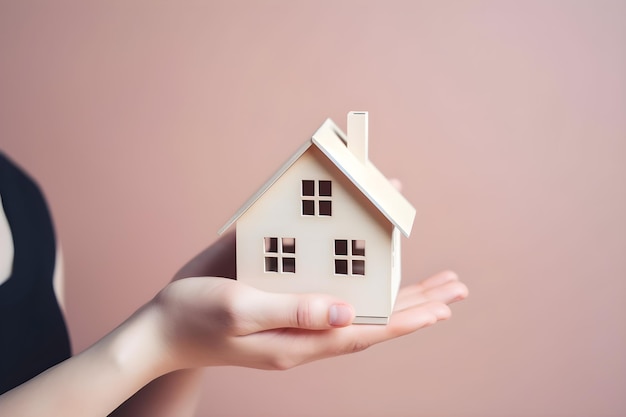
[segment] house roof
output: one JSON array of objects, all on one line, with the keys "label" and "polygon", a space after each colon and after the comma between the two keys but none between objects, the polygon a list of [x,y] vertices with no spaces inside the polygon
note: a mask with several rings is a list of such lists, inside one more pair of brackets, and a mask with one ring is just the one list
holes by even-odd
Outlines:
[{"label": "house roof", "polygon": [[370,201],[383,215],[407,237],[410,235],[416,212],[414,208],[375,166],[369,161],[363,163],[348,150],[346,136],[331,119],[327,119],[311,138],[304,143],[257,192],[248,199],[245,203],[228,221],[217,233],[221,234],[233,224],[284,174],[311,146],[316,146]]}]

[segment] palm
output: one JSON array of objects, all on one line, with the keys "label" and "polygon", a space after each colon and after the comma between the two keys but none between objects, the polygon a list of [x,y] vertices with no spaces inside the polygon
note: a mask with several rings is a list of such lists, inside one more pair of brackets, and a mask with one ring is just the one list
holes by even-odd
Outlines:
[{"label": "palm", "polygon": [[[284,369],[322,358],[360,351],[374,344],[407,334],[449,317],[450,311],[447,304],[466,297],[467,289],[452,272],[443,272],[423,281],[401,289],[396,303],[396,307],[388,325],[350,325],[334,328],[328,325],[327,308],[336,301],[333,297],[321,294],[308,294],[304,295],[267,293],[229,279],[210,277],[184,279],[170,285],[161,296],[161,304],[167,308],[166,314],[172,339],[187,348],[191,346],[196,347],[180,356],[195,361],[192,365],[235,365],[267,369]],[[307,312],[312,320],[302,320],[302,311]]]},{"label": "palm", "polygon": [[464,298],[468,292],[466,288],[452,272],[443,272],[419,283],[401,289],[389,325],[354,325],[340,328],[321,330],[312,330],[296,328],[284,328],[261,331],[244,336],[241,341],[249,347],[257,346],[274,353],[276,360],[268,364],[270,368],[284,369],[322,358],[361,351],[375,344],[410,333],[449,317],[450,311],[447,304]]},{"label": "palm", "polygon": [[[193,259],[178,272],[174,282],[163,291],[160,297],[167,311],[165,315],[173,345],[187,347],[183,356],[189,359],[185,366],[197,366],[214,364],[243,366],[268,369],[284,369],[318,359],[362,350],[374,344],[410,333],[450,317],[449,304],[467,297],[467,289],[452,272],[442,272],[418,283],[401,289],[388,325],[351,325],[347,322],[338,327],[328,325],[328,307],[340,301],[331,296],[320,294],[277,294],[264,292],[233,280],[236,275],[236,249],[235,233],[225,235]],[[180,279],[186,277],[201,277],[205,278]]]}]

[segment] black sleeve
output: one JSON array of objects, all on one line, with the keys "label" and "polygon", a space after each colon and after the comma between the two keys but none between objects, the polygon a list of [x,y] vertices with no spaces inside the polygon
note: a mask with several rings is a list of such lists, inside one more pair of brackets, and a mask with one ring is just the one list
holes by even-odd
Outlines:
[{"label": "black sleeve", "polygon": [[14,248],[14,256],[11,275],[0,287],[0,394],[28,380],[54,365],[66,359],[71,355],[70,344],[66,326],[53,289],[53,274],[55,266],[56,246],[54,230],[50,214],[44,197],[35,182],[0,151],[0,193],[5,214],[12,233]]}]

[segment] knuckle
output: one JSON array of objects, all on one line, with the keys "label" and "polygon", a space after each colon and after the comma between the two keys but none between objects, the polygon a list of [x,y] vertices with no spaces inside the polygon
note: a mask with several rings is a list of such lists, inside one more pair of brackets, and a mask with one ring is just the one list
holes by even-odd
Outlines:
[{"label": "knuckle", "polygon": [[368,342],[363,340],[356,340],[351,344],[349,353],[356,353],[361,352],[365,350],[371,346],[371,343]]},{"label": "knuckle", "polygon": [[361,352],[369,348],[373,343],[360,339],[351,340],[346,343],[341,343],[341,345],[334,348],[326,352],[327,356],[336,356],[355,353]]},{"label": "knuckle", "polygon": [[295,317],[295,323],[296,327],[301,328],[310,328],[314,325],[312,314],[313,310],[311,302],[308,298],[303,298],[297,305]]}]

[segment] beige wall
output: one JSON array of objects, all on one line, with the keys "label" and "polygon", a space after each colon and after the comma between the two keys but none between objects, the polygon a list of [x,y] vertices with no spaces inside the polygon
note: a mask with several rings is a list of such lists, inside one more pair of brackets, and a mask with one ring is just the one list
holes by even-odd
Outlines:
[{"label": "beige wall", "polygon": [[17,1],[0,3],[0,147],[31,170],[46,190],[66,252],[68,280],[68,319],[76,351],[85,348],[154,294],[182,262],[215,238],[216,230],[328,115],[344,127],[347,110],[370,111],[370,157],[385,174],[403,179],[406,197],[419,209],[412,237],[403,243],[405,281],[409,283],[443,268],[455,268],[472,289],[470,299],[454,307],[452,321],[362,353],[275,373],[226,368],[209,370],[199,416],[626,416],[626,303],[626,3],[609,1],[485,1],[405,1],[161,2],[141,1],[59,2]]}]

